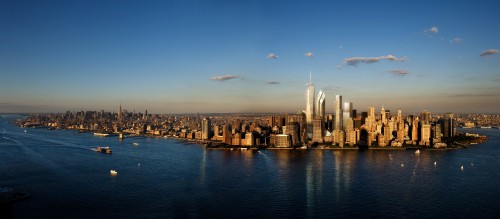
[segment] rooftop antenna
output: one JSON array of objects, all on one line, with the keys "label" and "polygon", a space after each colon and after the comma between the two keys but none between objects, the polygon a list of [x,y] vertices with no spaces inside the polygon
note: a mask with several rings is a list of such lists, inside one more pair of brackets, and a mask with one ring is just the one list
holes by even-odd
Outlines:
[{"label": "rooftop antenna", "polygon": [[310,76],[309,85],[313,84],[312,83],[312,72],[310,68]]}]

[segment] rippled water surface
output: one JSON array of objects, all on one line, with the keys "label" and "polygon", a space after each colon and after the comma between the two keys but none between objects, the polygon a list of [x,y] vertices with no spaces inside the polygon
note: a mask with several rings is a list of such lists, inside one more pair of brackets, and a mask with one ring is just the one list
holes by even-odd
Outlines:
[{"label": "rippled water surface", "polygon": [[[243,151],[205,150],[202,146],[170,139],[148,138],[131,138],[120,141],[115,137],[96,137],[89,133],[62,130],[24,129],[8,124],[16,116],[3,116],[0,120],[0,187],[9,187],[19,191],[28,191],[33,197],[15,203],[10,207],[2,209],[1,217],[22,218],[250,218],[276,217],[289,218],[373,217],[475,217],[494,217],[500,215],[500,183],[500,129],[468,130],[485,134],[489,137],[488,143],[461,150],[435,151],[422,151],[420,156],[409,150],[389,151],[273,150]],[[112,156],[90,150],[99,145],[112,147]],[[118,172],[118,176],[109,176],[112,168]]]}]

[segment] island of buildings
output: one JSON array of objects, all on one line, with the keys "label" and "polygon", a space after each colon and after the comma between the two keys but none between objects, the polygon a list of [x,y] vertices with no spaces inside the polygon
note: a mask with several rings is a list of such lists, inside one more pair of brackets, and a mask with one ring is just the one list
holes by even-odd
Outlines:
[{"label": "island of buildings", "polygon": [[358,113],[351,102],[342,102],[342,95],[335,95],[333,114],[325,114],[326,94],[320,90],[316,98],[314,85],[309,81],[306,92],[306,109],[297,113],[287,114],[240,114],[170,115],[129,112],[121,108],[115,113],[100,111],[92,111],[68,112],[60,114],[33,114],[22,121],[18,121],[19,125],[25,127],[46,127],[50,129],[71,129],[83,132],[91,132],[100,136],[117,135],[121,138],[129,136],[148,136],[177,138],[200,142],[206,144],[208,148],[346,148],[450,148],[461,147],[486,141],[486,137],[464,133],[457,134],[457,127],[473,127],[477,125],[484,128],[490,127],[497,128],[500,120],[500,115],[470,115],[462,116],[449,113],[441,115],[434,115],[425,110],[418,115],[404,115],[400,109],[393,113],[382,106],[378,114],[375,107],[368,107],[366,111]]}]

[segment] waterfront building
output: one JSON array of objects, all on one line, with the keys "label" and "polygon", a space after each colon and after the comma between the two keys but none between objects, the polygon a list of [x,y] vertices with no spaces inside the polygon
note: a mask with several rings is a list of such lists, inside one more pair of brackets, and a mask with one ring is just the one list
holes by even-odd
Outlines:
[{"label": "waterfront building", "polygon": [[202,140],[207,140],[211,139],[211,122],[210,118],[204,118],[202,121]]},{"label": "waterfront building", "polygon": [[319,143],[323,143],[324,131],[324,124],[322,120],[318,115],[314,120],[313,118],[313,136],[312,141],[315,142]]},{"label": "waterfront building", "polygon": [[291,147],[291,145],[290,136],[286,134],[277,134],[279,135],[275,135],[274,138],[275,142],[274,143],[276,147]]},{"label": "waterfront building", "polygon": [[445,137],[446,138],[455,136],[456,130],[454,119],[454,114],[452,113],[445,113],[442,122],[442,127],[443,137]]},{"label": "waterfront building", "polygon": [[342,96],[340,95],[336,95],[335,98],[335,103],[334,107],[335,113],[334,130],[343,130],[343,126],[342,105]]},{"label": "waterfront building", "polygon": [[296,145],[299,144],[300,140],[300,126],[298,122],[289,122],[284,130],[283,134],[288,134],[291,138],[291,143],[292,145]]}]

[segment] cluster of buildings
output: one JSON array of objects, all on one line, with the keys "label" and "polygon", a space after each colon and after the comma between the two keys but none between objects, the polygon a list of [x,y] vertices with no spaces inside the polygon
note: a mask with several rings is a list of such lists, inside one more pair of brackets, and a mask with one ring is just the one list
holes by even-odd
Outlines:
[{"label": "cluster of buildings", "polygon": [[451,113],[442,115],[432,116],[430,112],[424,111],[417,115],[403,115],[400,109],[395,114],[383,107],[377,113],[375,107],[368,107],[366,111],[358,113],[351,102],[342,102],[342,95],[336,95],[334,99],[334,112],[328,115],[325,110],[326,102],[326,94],[320,90],[316,96],[314,84],[309,80],[306,91],[306,109],[294,114],[225,114],[187,115],[168,115],[128,112],[120,107],[117,113],[98,111],[91,111],[69,112],[58,114],[33,115],[21,122],[20,126],[35,127],[47,127],[51,129],[71,129],[87,132],[126,135],[141,135],[190,139],[218,146],[248,147],[255,146],[288,148],[309,146],[316,147],[369,147],[373,146],[384,147],[402,147],[406,146],[433,147],[446,147],[456,134],[457,120],[466,125],[469,121],[465,121]]}]

